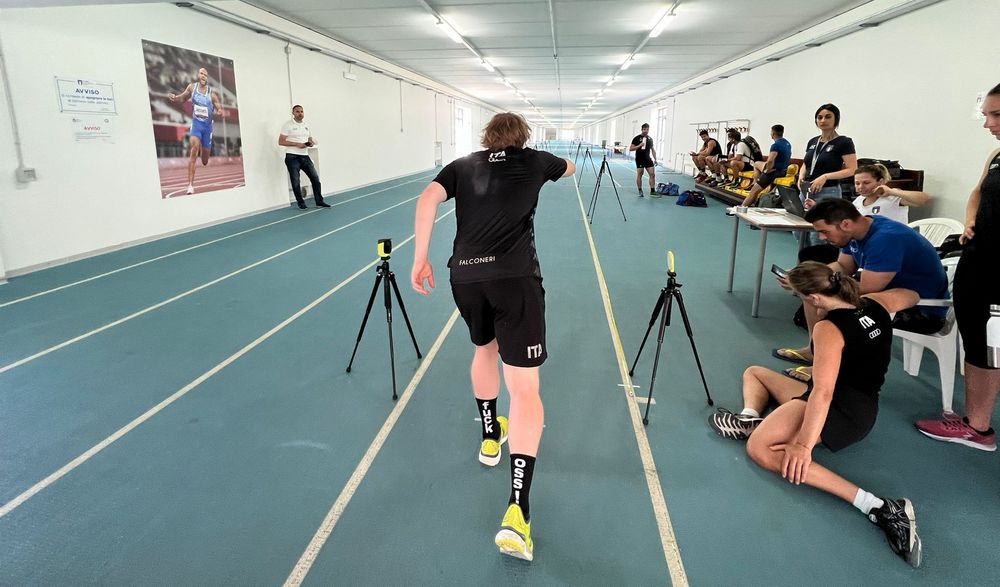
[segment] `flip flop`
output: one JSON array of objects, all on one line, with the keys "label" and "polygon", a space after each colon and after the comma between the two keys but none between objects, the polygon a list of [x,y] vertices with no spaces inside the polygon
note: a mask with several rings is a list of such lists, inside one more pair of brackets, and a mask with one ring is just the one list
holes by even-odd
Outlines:
[{"label": "flip flop", "polygon": [[776,348],[772,350],[772,356],[783,360],[802,365],[808,366],[812,365],[812,359],[807,359],[800,353],[796,350],[791,348]]},{"label": "flip flop", "polygon": [[782,374],[797,381],[808,383],[811,381],[811,367],[803,366],[783,369]]}]

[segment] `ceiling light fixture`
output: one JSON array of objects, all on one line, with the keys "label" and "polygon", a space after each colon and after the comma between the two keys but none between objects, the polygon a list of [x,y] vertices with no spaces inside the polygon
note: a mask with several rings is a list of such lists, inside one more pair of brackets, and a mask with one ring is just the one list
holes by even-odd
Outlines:
[{"label": "ceiling light fixture", "polygon": [[672,12],[668,11],[654,24],[648,36],[650,38],[655,38],[659,36],[670,22],[672,22],[672,18],[675,16]]},{"label": "ceiling light fixture", "polygon": [[635,55],[632,55],[623,63],[620,70],[624,71],[630,68],[633,63],[635,59]]},{"label": "ceiling light fixture", "polygon": [[483,58],[480,63],[488,72],[492,73],[495,71],[495,67]]},{"label": "ceiling light fixture", "polygon": [[606,87],[610,87],[612,85],[617,81],[617,77],[613,77],[606,83]]},{"label": "ceiling light fixture", "polygon": [[439,18],[436,24],[442,28],[450,39],[456,43],[462,43],[463,39],[449,24],[440,19]]}]

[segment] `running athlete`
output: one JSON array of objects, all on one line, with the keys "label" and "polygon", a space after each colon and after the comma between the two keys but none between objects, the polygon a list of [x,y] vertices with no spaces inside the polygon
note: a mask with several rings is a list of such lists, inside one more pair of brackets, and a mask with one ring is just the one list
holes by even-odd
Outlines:
[{"label": "running athlete", "polygon": [[212,138],[213,116],[217,111],[220,117],[225,116],[217,95],[208,85],[208,74],[207,69],[201,67],[198,71],[198,83],[189,84],[182,94],[167,93],[167,99],[172,102],[182,102],[190,98],[192,102],[192,120],[189,135],[189,143],[190,147],[188,169],[188,177],[189,183],[186,194],[194,194],[194,189],[193,183],[197,158],[201,157],[203,165],[207,165],[210,157],[212,145]]},{"label": "running athlete", "polygon": [[[457,229],[449,265],[453,297],[469,329],[475,349],[471,367],[471,383],[483,429],[478,460],[486,466],[495,466],[501,461],[501,446],[510,437],[511,494],[495,542],[502,553],[530,561],[533,557],[533,544],[530,534],[529,496],[537,450],[543,427],[543,408],[539,393],[539,367],[546,358],[544,308],[544,292],[534,241],[533,219],[540,189],[546,182],[573,175],[576,166],[569,160],[524,147],[530,137],[530,128],[522,116],[512,113],[496,114],[484,129],[481,142],[486,149],[456,160],[445,167],[420,195],[416,208],[414,261],[410,279],[414,290],[428,296],[425,283],[434,288],[433,271],[427,255],[438,204],[455,198]],[[498,359],[502,360],[502,371],[510,397],[510,420],[496,414],[499,386]]]}]

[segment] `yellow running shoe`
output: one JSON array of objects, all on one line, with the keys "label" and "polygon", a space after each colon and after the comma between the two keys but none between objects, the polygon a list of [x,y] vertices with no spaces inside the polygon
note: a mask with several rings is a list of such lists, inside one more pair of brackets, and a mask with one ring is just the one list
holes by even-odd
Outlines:
[{"label": "yellow running shoe", "polygon": [[530,523],[525,521],[520,506],[512,503],[508,507],[501,523],[501,527],[495,538],[495,542],[501,553],[528,561],[533,560],[533,543],[530,537]]},{"label": "yellow running shoe", "polygon": [[499,440],[487,439],[482,440],[479,456],[479,461],[486,466],[495,466],[501,461],[501,446],[507,441],[508,421],[506,417],[499,416],[496,418],[500,428],[500,436]]}]

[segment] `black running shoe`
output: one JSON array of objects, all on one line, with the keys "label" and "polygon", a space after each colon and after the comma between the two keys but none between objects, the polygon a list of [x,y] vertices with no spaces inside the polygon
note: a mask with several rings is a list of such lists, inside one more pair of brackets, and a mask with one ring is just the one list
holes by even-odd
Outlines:
[{"label": "black running shoe", "polygon": [[759,425],[763,420],[763,418],[757,418],[745,415],[735,414],[724,408],[718,408],[716,413],[709,417],[708,422],[717,434],[725,438],[737,440],[746,440]]},{"label": "black running shoe", "polygon": [[920,567],[922,555],[922,544],[917,532],[915,516],[912,504],[908,498],[901,498],[896,500],[884,499],[884,505],[880,508],[871,510],[868,515],[870,520],[884,531],[889,544],[893,551],[913,567]]}]

